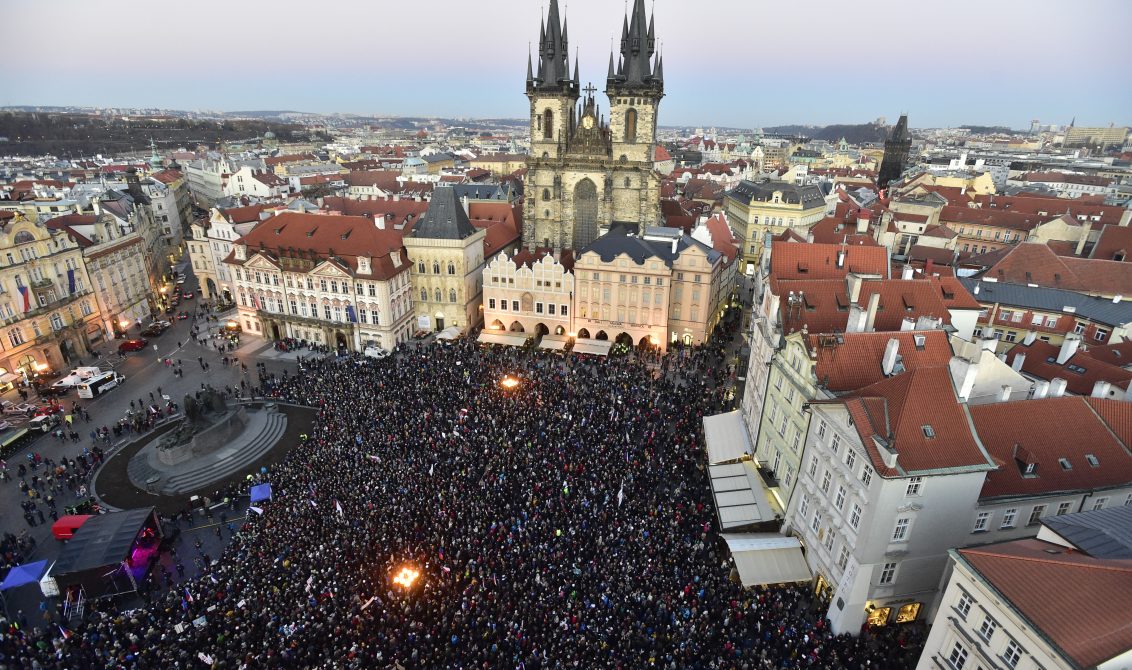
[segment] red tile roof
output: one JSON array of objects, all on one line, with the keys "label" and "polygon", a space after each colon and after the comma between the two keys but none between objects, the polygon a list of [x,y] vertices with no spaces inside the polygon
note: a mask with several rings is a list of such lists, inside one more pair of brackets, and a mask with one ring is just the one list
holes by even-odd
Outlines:
[{"label": "red tile roof", "polygon": [[1039,194],[1021,193],[1014,196],[990,195],[976,195],[976,201],[984,210],[993,209],[1042,215],[1049,218],[1068,211],[1072,216],[1083,215],[1090,217],[1097,216],[1100,220],[1093,224],[1110,225],[1118,224],[1124,211],[1122,207],[1087,202],[1079,198],[1070,200]]},{"label": "red tile roof", "polygon": [[390,198],[382,199],[362,200],[329,195],[323,199],[323,206],[328,213],[351,216],[360,216],[372,219],[377,216],[384,216],[388,226],[394,228],[402,225],[402,233],[407,234],[428,208],[428,202],[409,199],[394,200]]},{"label": "red tile roof", "polygon": [[[1100,412],[1109,412],[1111,422],[1132,425],[1132,404],[1123,401],[1090,399],[1073,396],[970,406],[969,411],[977,433],[985,448],[1000,468],[988,474],[980,498],[1045,495],[1063,492],[1075,492],[1127,485],[1132,479],[1132,453],[1110,430]],[[1024,474],[1025,463],[1035,464],[1033,475]],[[1091,465],[1085,454],[1093,454],[1099,465]],[[1058,459],[1066,459],[1071,469],[1064,468]],[[1094,413],[1093,405],[1102,408]]]},{"label": "red tile roof", "polygon": [[[780,298],[781,322],[786,333],[798,332],[804,328],[810,333],[836,333],[845,331],[848,322],[850,307],[846,281],[842,279],[823,280],[797,280],[777,282],[775,292]],[[941,319],[943,324],[951,324],[951,317],[940,287],[940,278],[907,280],[897,279],[865,280],[862,284],[858,303],[864,310],[874,292],[881,295],[874,323],[875,331],[899,331],[905,317],[916,321],[920,316]],[[791,291],[803,295],[802,309],[790,307],[787,297]]]},{"label": "red tile roof", "polygon": [[808,230],[813,236],[814,244],[839,244],[843,243],[854,246],[860,245],[871,246],[880,246],[869,234],[857,234],[856,219],[847,219],[835,216],[825,218],[812,225]]},{"label": "red tile roof", "polygon": [[[524,248],[510,258],[517,268],[525,266],[532,267],[535,262],[539,261],[544,257],[553,253],[552,249],[548,248],[537,248],[532,252]],[[572,271],[574,264],[574,258],[573,251],[569,249],[563,249],[560,253],[558,261],[567,271]]]},{"label": "red tile roof", "polygon": [[1002,210],[975,208],[963,206],[944,206],[942,210],[939,219],[941,223],[949,224],[952,229],[964,225],[979,225],[990,226],[1028,232],[1038,225],[1052,219],[1057,216],[1041,216],[1036,214]]},{"label": "red tile roof", "polygon": [[1023,242],[1012,247],[992,266],[986,270],[983,276],[1005,282],[1021,284],[1036,284],[1040,286],[1065,289],[1091,294],[1114,295],[1132,295],[1132,264],[1108,260],[1075,258],[1059,256],[1045,244]]},{"label": "red tile roof", "polygon": [[724,255],[729,263],[735,260],[740,250],[735,237],[722,211],[708,218],[705,224],[711,236],[713,249]]},{"label": "red tile roof", "polygon": [[152,174],[151,177],[156,180],[168,185],[180,179],[183,179],[183,175],[179,170],[173,169],[166,169]]},{"label": "red tile roof", "polygon": [[1132,340],[1126,340],[1118,343],[1103,345],[1091,345],[1087,347],[1088,354],[1094,358],[1121,367],[1132,366]]},{"label": "red tile roof", "polygon": [[521,230],[521,205],[502,202],[469,202],[469,222],[478,229],[486,229],[486,235],[484,241],[484,256],[487,258],[518,240]]},{"label": "red tile roof", "polygon": [[252,222],[260,220],[260,213],[271,206],[264,203],[242,207],[222,209],[220,211],[227,221],[234,224]]},{"label": "red tile roof", "polygon": [[346,183],[350,186],[363,187],[375,187],[387,192],[399,192],[400,185],[397,179],[399,173],[394,171],[376,170],[371,171],[351,172],[345,176]]},{"label": "red tile roof", "polygon": [[1066,389],[1072,394],[1087,396],[1091,394],[1097,381],[1106,381],[1122,389],[1126,389],[1132,380],[1132,371],[1126,370],[1122,367],[1105,362],[1080,349],[1063,364],[1057,364],[1057,358],[1061,347],[1036,339],[1030,346],[1023,343],[1016,344],[1006,353],[1006,361],[1013,366],[1016,354],[1025,354],[1021,370],[1027,375],[1048,381],[1058,377],[1067,381]]},{"label": "red tile roof", "polygon": [[[304,258],[313,253],[319,261],[326,260],[332,255],[344,261],[357,276],[386,280],[409,269],[408,258],[402,243],[402,232],[389,228],[380,231],[371,218],[283,212],[263,222],[236,242],[248,245],[247,256],[248,260],[261,251],[275,262],[296,252]],[[368,275],[357,274],[357,260],[360,255],[372,258],[372,272]],[[234,264],[242,264],[247,261],[237,261],[233,251],[224,262]],[[400,267],[395,266],[390,256],[391,251],[397,253],[401,259]]]},{"label": "red tile roof", "polygon": [[662,162],[672,160],[671,154],[661,145],[656,145],[654,153],[654,162]]},{"label": "red tile roof", "polygon": [[284,187],[288,183],[286,180],[271,172],[256,172],[252,177],[270,188]]},{"label": "red tile roof", "polygon": [[45,222],[45,226],[52,230],[59,230],[66,231],[69,235],[73,237],[80,247],[88,247],[94,244],[92,240],[74,230],[73,226],[82,225],[91,225],[97,222],[97,217],[93,215],[68,214],[53,218]]},{"label": "red tile roof", "polygon": [[1104,260],[1120,260],[1126,262],[1132,262],[1132,227],[1108,225],[1103,227],[1096,243],[1089,256],[1093,259]]},{"label": "red tile roof", "polygon": [[1132,646],[1132,561],[1125,559],[1097,559],[1065,547],[1032,538],[1005,543],[959,550],[960,557],[1038,631],[1079,668],[1092,668],[1125,652]]},{"label": "red tile roof", "polygon": [[[828,244],[800,244],[772,241],[771,270],[770,275],[772,280],[793,279],[824,279],[843,278],[850,272],[868,275],[873,274],[883,276],[887,274],[888,259],[886,248],[877,246]],[[838,254],[841,250],[847,254],[841,267],[837,266]]]},{"label": "red tile roof", "polygon": [[[953,354],[947,334],[941,330],[920,331],[848,333],[838,335],[812,334],[805,339],[814,367],[814,373],[820,385],[833,392],[845,392],[860,389],[885,379],[882,368],[882,359],[890,340],[895,339],[900,343],[898,352],[906,371],[922,367],[946,367]],[[923,338],[923,345],[917,348],[916,341],[917,337]]]},{"label": "red tile roof", "polygon": [[[987,470],[991,467],[972,433],[965,414],[956,397],[947,367],[923,367],[893,376],[866,387],[837,402],[843,402],[877,472],[887,476],[962,468]],[[875,437],[897,453],[896,468],[889,468],[885,464]]]},{"label": "red tile roof", "polygon": [[312,161],[317,158],[312,154],[305,154],[282,155],[264,158],[265,164],[269,169],[279,165],[292,162]]}]

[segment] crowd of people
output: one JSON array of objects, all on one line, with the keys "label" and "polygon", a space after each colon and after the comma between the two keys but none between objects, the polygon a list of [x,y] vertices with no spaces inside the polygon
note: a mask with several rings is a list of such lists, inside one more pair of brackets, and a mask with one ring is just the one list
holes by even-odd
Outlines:
[{"label": "crowd of people", "polygon": [[[80,623],[4,632],[0,667],[41,668],[510,668],[903,668],[909,652],[871,637],[833,636],[805,587],[744,589],[733,577],[725,546],[717,535],[702,446],[701,417],[729,408],[724,339],[714,345],[675,353],[646,363],[631,358],[585,359],[544,352],[481,348],[472,341],[403,347],[386,359],[329,356],[302,362],[300,374],[260,374],[263,395],[318,410],[314,429],[263,477],[273,488],[272,500],[255,505],[225,551],[197,578],[174,585],[147,607],[121,612],[111,603],[94,603]],[[419,575],[394,582],[405,567]]]}]

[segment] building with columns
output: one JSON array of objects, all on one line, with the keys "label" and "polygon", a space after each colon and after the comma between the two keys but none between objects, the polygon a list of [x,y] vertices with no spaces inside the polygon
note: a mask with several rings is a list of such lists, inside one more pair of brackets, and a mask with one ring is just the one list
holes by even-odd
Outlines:
[{"label": "building with columns", "polygon": [[284,212],[266,220],[233,242],[232,251],[223,262],[232,272],[239,322],[245,331],[268,339],[293,338],[324,344],[333,349],[359,351],[370,345],[390,348],[411,337],[413,307],[408,256],[399,231],[380,226],[371,218]]}]

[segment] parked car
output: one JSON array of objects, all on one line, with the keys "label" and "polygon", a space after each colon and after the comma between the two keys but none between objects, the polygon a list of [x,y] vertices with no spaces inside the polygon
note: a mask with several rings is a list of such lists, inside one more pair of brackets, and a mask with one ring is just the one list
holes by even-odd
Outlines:
[{"label": "parked car", "polygon": [[123,342],[119,345],[118,350],[119,354],[125,354],[125,353],[138,351],[146,347],[149,341],[145,339],[131,339]]},{"label": "parked car", "polygon": [[190,300],[194,298],[194,294],[191,290],[186,292],[182,294],[183,299],[188,300]]},{"label": "parked car", "polygon": [[0,405],[4,414],[11,414],[16,415],[34,413],[36,406],[29,403],[14,403],[10,401],[2,401]]},{"label": "parked car", "polygon": [[53,385],[47,386],[40,385],[36,387],[38,395],[42,398],[58,398],[67,395],[74,387],[70,385],[58,386]]},{"label": "parked car", "polygon": [[141,331],[141,335],[148,337],[160,336],[166,330],[170,327],[170,323],[167,321],[155,321]]},{"label": "parked car", "polygon": [[35,414],[38,416],[64,414],[66,410],[61,404],[49,404],[36,407]]}]

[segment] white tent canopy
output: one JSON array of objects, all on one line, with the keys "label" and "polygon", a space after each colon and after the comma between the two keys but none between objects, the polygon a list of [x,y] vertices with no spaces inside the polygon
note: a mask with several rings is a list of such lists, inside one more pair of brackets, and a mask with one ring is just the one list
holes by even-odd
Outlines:
[{"label": "white tent canopy", "polygon": [[756,466],[752,461],[748,460],[742,462],[709,466],[710,481],[722,530],[733,530],[756,524],[773,523],[781,516],[781,510],[769,498]]},{"label": "white tent canopy", "polygon": [[599,340],[588,338],[580,338],[575,340],[573,349],[573,353],[588,354],[604,356],[608,355],[613,343],[608,340]]},{"label": "white tent canopy", "polygon": [[728,412],[703,418],[704,432],[708,455],[708,464],[715,464],[735,461],[747,455],[753,455],[754,451],[751,445],[748,433],[739,410]]},{"label": "white tent canopy", "polygon": [[454,340],[460,336],[460,332],[459,328],[453,327],[448,327],[441,331],[436,336],[438,340]]},{"label": "white tent canopy", "polygon": [[559,335],[546,334],[542,338],[539,344],[540,348],[557,351],[565,349],[569,341],[566,336]]},{"label": "white tent canopy", "polygon": [[802,553],[799,539],[792,537],[786,537],[773,533],[761,534],[722,534],[723,538],[727,544],[744,587],[772,584],[800,582],[812,580],[812,574]]},{"label": "white tent canopy", "polygon": [[486,330],[481,332],[478,338],[478,342],[485,344],[495,344],[513,346],[523,346],[527,340],[531,337],[529,334],[521,332],[517,333],[505,331],[496,331]]}]

